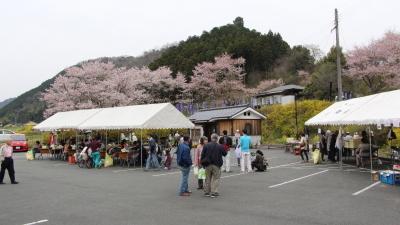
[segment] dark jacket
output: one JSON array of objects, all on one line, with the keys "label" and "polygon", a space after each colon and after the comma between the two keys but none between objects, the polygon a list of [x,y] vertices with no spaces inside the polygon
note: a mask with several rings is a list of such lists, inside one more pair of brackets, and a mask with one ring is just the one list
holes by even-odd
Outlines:
[{"label": "dark jacket", "polygon": [[191,166],[192,165],[192,161],[190,153],[190,148],[187,143],[181,143],[183,144],[179,144],[177,150],[177,162],[179,166],[184,167],[186,168]]},{"label": "dark jacket", "polygon": [[215,142],[209,142],[211,143],[207,143],[203,148],[203,150],[201,156],[201,162],[203,162],[206,158],[210,165],[214,165],[220,167],[223,165],[223,161],[222,157],[227,155],[227,153],[224,149],[223,145],[219,144]]}]

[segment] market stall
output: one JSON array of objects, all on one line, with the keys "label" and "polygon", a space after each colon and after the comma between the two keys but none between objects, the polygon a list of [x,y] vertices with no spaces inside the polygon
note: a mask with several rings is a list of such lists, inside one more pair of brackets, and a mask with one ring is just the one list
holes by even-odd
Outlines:
[{"label": "market stall", "polygon": [[[398,90],[391,91],[348,100],[335,103],[304,123],[307,126],[337,126],[354,125],[367,125],[370,134],[371,132],[371,126],[383,126],[400,127],[400,89]],[[371,170],[372,172],[372,152],[371,133],[369,137]],[[342,157],[340,155],[341,163],[342,165]]]},{"label": "market stall", "polygon": [[60,129],[91,130],[129,130],[136,129],[141,130],[141,143],[143,143],[142,138],[143,138],[142,131],[152,129],[193,129],[195,126],[188,118],[179,111],[170,103],[161,103],[157,104],[137,105],[118,107],[104,108],[84,110],[79,110],[66,112],[62,112],[55,114],[33,128],[42,131],[52,131]]}]

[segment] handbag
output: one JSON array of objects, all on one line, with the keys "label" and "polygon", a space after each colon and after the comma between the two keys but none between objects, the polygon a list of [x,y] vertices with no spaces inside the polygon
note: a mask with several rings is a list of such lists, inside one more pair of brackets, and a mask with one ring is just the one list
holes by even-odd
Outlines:
[{"label": "handbag", "polygon": [[199,171],[199,169],[196,165],[193,169],[194,175],[198,175]]}]

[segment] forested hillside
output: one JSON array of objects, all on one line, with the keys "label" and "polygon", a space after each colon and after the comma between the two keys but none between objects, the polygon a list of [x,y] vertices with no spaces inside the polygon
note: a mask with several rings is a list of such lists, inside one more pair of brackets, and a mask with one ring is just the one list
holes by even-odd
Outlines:
[{"label": "forested hillside", "polygon": [[227,53],[237,58],[242,56],[246,61],[245,70],[248,74],[246,81],[256,80],[257,81],[262,80],[250,76],[265,76],[265,72],[271,70],[278,59],[290,54],[290,46],[284,41],[279,33],[274,33],[270,30],[267,34],[263,34],[255,30],[251,30],[245,27],[242,17],[237,17],[232,24],[213,28],[210,32],[205,31],[199,36],[194,36],[190,37],[185,41],[181,41],[178,45],[168,48],[162,55],[162,56],[149,65],[151,69],[155,69],[161,66],[168,66],[174,73],[181,72],[189,78],[193,75],[192,69],[198,64],[204,61],[213,61],[215,56]]}]

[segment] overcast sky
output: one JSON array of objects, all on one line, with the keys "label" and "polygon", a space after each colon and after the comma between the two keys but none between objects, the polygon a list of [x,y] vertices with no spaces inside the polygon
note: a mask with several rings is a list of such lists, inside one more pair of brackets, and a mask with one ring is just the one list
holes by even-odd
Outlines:
[{"label": "overcast sky", "polygon": [[332,31],[334,17],[334,8],[338,8],[340,20],[341,44],[346,51],[357,45],[362,45],[382,36],[387,30],[400,31],[400,0],[339,0],[335,1],[319,0],[219,0],[125,0],[1,0],[0,13],[0,76],[1,80],[0,101],[11,97],[15,97],[39,85],[65,68],[84,60],[105,56],[139,55],[145,51],[185,39],[189,36],[198,35],[207,30],[230,23],[238,16],[243,17],[246,27],[265,33],[269,30],[280,33],[291,46],[301,44],[316,44],[326,53],[334,43],[335,37]]}]

